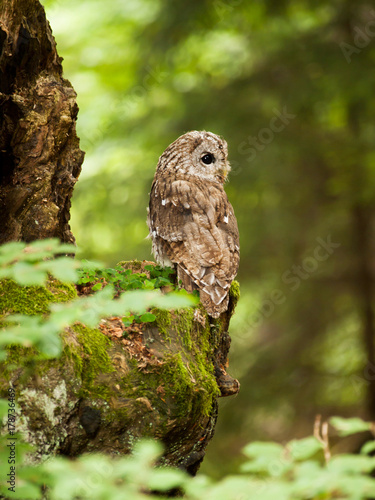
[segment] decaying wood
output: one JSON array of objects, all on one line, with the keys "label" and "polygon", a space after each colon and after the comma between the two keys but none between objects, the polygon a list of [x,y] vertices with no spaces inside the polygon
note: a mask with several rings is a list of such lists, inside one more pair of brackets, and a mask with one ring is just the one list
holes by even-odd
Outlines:
[{"label": "decaying wood", "polygon": [[0,243],[16,240],[30,241],[50,237],[57,237],[64,242],[75,241],[69,226],[70,200],[74,185],[79,175],[84,154],[80,149],[75,127],[78,109],[75,92],[70,83],[62,77],[61,59],[57,54],[55,42],[43,8],[37,0],[3,0],[0,9]]}]

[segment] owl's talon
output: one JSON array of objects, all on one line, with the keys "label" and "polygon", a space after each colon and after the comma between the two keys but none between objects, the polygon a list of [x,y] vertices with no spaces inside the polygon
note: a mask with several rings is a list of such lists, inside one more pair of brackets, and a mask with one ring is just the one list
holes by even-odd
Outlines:
[{"label": "owl's talon", "polygon": [[240,388],[240,384],[238,380],[232,377],[222,368],[216,365],[215,368],[215,375],[217,383],[221,393],[219,397],[225,397],[234,395],[239,393]]}]

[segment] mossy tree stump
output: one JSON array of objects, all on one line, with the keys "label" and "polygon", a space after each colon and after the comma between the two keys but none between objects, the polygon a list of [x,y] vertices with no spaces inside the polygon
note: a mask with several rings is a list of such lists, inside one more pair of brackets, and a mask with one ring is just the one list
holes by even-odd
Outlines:
[{"label": "mossy tree stump", "polygon": [[[135,441],[143,436],[159,439],[166,447],[161,463],[181,467],[194,474],[204,456],[206,447],[214,432],[217,413],[217,399],[220,394],[215,375],[215,367],[222,357],[227,355],[220,344],[227,334],[226,329],[230,313],[212,326],[203,307],[198,305],[200,322],[195,320],[195,307],[171,311],[152,309],[157,319],[152,323],[145,323],[134,328],[124,329],[119,317],[104,319],[96,330],[77,323],[64,331],[62,337],[64,345],[63,354],[59,359],[35,362],[35,352],[24,348],[10,348],[7,362],[0,366],[0,396],[5,397],[10,384],[15,388],[19,411],[17,418],[17,429],[35,448],[33,458],[36,462],[57,454],[74,457],[86,452],[104,452],[114,456],[129,453]],[[71,300],[77,293],[73,286],[51,281],[47,287],[20,287],[8,279],[0,282],[0,314],[11,313],[35,314],[47,312],[50,303]],[[236,286],[232,286],[231,295],[232,312],[237,299]]]}]

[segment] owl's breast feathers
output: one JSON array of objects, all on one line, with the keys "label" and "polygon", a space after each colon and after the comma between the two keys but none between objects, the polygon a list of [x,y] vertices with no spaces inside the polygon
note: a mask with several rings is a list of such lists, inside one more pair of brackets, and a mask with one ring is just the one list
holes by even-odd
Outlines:
[{"label": "owl's breast feathers", "polygon": [[183,287],[190,291],[196,288],[200,290],[201,302],[212,317],[217,317],[228,308],[228,294],[231,283],[237,273],[239,261],[239,236],[237,224],[233,209],[221,184],[185,175],[169,180],[159,179],[154,181],[151,190],[148,223],[153,244],[153,252],[157,261],[163,265],[169,262],[177,264],[178,278],[182,280]]}]

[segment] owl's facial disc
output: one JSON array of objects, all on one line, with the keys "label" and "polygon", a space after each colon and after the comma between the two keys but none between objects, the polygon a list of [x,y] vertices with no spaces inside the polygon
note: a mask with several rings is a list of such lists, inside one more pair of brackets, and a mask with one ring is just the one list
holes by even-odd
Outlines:
[{"label": "owl's facial disc", "polygon": [[226,152],[218,141],[208,136],[192,151],[192,162],[194,166],[194,174],[210,180],[215,180],[221,183],[225,182],[228,173],[230,169],[226,156]]}]

